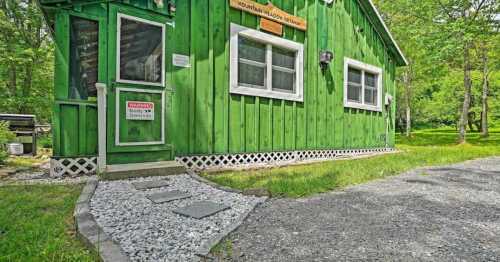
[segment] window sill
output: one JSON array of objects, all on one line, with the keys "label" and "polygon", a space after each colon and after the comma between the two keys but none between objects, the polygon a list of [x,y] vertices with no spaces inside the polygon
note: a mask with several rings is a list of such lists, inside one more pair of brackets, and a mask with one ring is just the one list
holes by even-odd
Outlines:
[{"label": "window sill", "polygon": [[237,87],[231,87],[230,93],[233,94],[238,94],[242,95],[255,96],[269,98],[287,100],[301,102],[303,102],[303,96],[299,94],[279,92],[267,90],[261,90],[239,86]]},{"label": "window sill", "polygon": [[382,112],[382,107],[380,106],[376,106],[368,105],[352,102],[345,101],[344,103],[344,107],[349,108],[360,109],[369,111]]}]

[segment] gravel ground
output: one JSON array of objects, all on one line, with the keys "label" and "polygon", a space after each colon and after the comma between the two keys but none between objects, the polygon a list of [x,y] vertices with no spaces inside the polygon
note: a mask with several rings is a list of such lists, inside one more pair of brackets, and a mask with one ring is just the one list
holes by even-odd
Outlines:
[{"label": "gravel ground", "polygon": [[230,245],[230,251],[222,255],[218,254],[219,259],[231,259],[235,261],[423,261],[500,261],[500,157],[487,159],[477,160],[455,165],[414,170],[405,174],[349,188],[343,191],[323,194],[303,199],[273,199],[258,207],[248,218],[239,229],[230,235],[227,240]]},{"label": "gravel ground", "polygon": [[90,179],[93,179],[97,176],[86,176],[74,177],[56,178],[50,177],[47,170],[43,170],[39,171],[35,170],[28,170],[26,171],[20,172],[0,180],[0,186],[19,185],[49,184],[60,185],[64,185],[81,184],[86,182]]},{"label": "gravel ground", "polygon": [[[91,211],[97,222],[112,239],[117,242],[133,261],[193,261],[196,257],[196,252],[201,245],[235,223],[240,222],[246,212],[254,208],[258,203],[263,202],[265,198],[250,197],[219,190],[193,179],[187,175],[169,176],[170,186],[158,189],[152,189],[144,191],[138,191],[133,187],[132,182],[166,179],[161,177],[114,181],[101,181],[91,201]],[[230,209],[200,220],[184,217],[173,213],[172,210],[201,200],[207,200],[228,205]],[[153,193],[180,190],[192,194],[191,198],[160,204],[153,204],[146,196]]]}]

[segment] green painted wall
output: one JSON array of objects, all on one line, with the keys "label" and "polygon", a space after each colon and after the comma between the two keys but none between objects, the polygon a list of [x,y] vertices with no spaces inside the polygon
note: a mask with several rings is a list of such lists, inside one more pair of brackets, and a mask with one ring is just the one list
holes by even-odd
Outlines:
[{"label": "green painted wall", "polygon": [[[153,10],[145,0],[131,1],[127,3],[102,3],[69,9],[51,10],[55,17],[56,41],[59,47],[56,56],[56,97],[59,102],[65,101],[67,81],[67,42],[65,33],[68,14],[88,14],[97,17],[103,24],[103,46],[109,45],[101,54],[108,64],[99,69],[100,76],[109,86],[108,106],[114,106],[114,67],[116,13],[111,12],[116,9],[133,10],[141,6],[137,11],[164,21],[175,21],[175,28],[167,26],[166,55],[166,147],[128,147],[124,149],[113,146],[114,136],[114,115],[108,111],[108,159],[113,163],[167,160],[179,155],[317,149],[367,148],[385,146],[386,112],[375,112],[358,109],[343,108],[343,82],[344,56],[383,68],[384,93],[395,95],[394,73],[396,64],[389,54],[380,37],[356,0],[339,0],[328,6],[319,0],[272,0],[273,4],[292,14],[306,18],[309,29],[305,32],[285,26],[283,37],[304,44],[305,50],[304,73],[304,102],[235,95],[229,93],[229,46],[230,22],[259,30],[259,18],[251,14],[230,8],[228,0],[188,0],[176,1],[177,10],[174,17],[165,16],[157,10]],[[78,130],[94,128],[90,125],[80,125],[76,131],[74,123],[88,123],[90,119],[95,119],[95,112],[87,114],[86,120],[80,120],[82,107],[63,107],[58,104],[55,108],[54,132],[55,154],[62,156],[95,152],[97,135],[93,134],[84,142],[68,142],[67,137],[83,137],[86,131]],[[320,49],[334,52],[334,63],[324,72],[320,70],[318,56]],[[192,68],[175,68],[171,63],[173,53],[190,55]],[[394,125],[395,103],[393,103],[389,115],[389,145],[394,147]],[[364,29],[358,34],[356,27]],[[268,0],[257,0],[263,4]],[[83,143],[86,150],[81,150]],[[67,126],[72,121],[72,127]]]},{"label": "green painted wall", "polygon": [[[343,108],[343,81],[344,57],[348,57],[384,68],[384,91],[395,95],[394,88],[395,63],[391,61],[380,38],[365,16],[356,0],[335,1],[334,5],[326,6],[322,0],[273,0],[273,4],[292,14],[307,18],[309,29],[305,32],[285,26],[284,38],[305,44],[304,93],[304,103],[282,100],[229,94],[229,23],[235,23],[259,30],[259,17],[230,8],[228,1],[195,0],[197,1],[177,1],[176,33],[171,43],[175,52],[192,55],[193,67],[189,69],[178,69],[172,72],[171,83],[175,88],[173,99],[172,117],[169,127],[177,155],[191,154],[224,153],[317,149],[385,147],[385,113]],[[318,54],[320,50],[334,51],[334,63],[326,72],[322,73],[318,64]],[[394,146],[394,105],[390,114],[389,146]],[[363,33],[355,33],[355,27],[364,28]]]}]

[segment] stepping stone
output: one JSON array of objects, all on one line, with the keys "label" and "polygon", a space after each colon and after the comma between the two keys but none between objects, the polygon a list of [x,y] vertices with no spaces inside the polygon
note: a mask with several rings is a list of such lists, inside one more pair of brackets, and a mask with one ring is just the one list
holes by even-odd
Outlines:
[{"label": "stepping stone", "polygon": [[191,197],[191,195],[187,193],[181,191],[175,190],[176,191],[163,192],[152,194],[146,197],[149,199],[153,202],[157,204],[159,204],[187,198]]},{"label": "stepping stone", "polygon": [[174,213],[188,217],[192,217],[197,219],[201,219],[206,217],[211,216],[219,212],[229,209],[230,207],[225,205],[212,202],[208,201],[199,201],[201,202],[196,202],[190,205],[173,210]]},{"label": "stepping stone", "polygon": [[138,182],[132,183],[136,190],[142,190],[158,188],[169,186],[169,183],[167,179],[163,179],[165,180],[148,181],[142,182]]}]

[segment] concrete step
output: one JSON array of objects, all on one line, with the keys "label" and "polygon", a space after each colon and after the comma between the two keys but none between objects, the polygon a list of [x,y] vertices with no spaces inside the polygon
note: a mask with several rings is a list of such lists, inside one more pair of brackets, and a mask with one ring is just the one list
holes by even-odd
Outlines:
[{"label": "concrete step", "polygon": [[183,165],[179,164],[175,161],[163,161],[159,162],[137,163],[131,164],[107,165],[105,174],[102,177],[102,179],[107,180],[118,180],[122,179],[143,177],[156,176],[176,175],[185,173],[187,171]]}]

